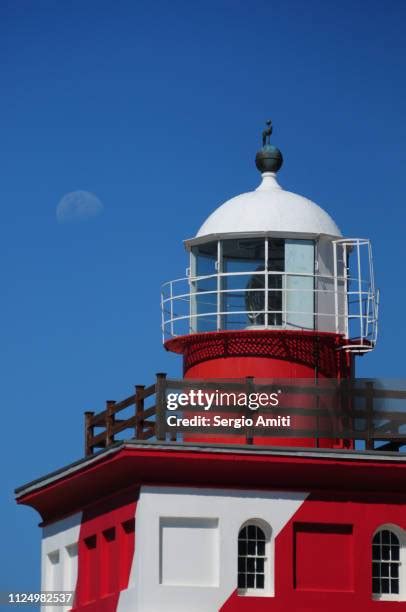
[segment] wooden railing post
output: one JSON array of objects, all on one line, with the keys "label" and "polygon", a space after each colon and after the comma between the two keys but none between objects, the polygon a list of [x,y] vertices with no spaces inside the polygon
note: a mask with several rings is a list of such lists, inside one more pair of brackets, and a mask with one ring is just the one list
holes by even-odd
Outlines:
[{"label": "wooden railing post", "polygon": [[[351,416],[354,408],[355,402],[355,398],[353,382],[353,378],[351,376],[346,383],[347,394],[346,397],[346,401],[342,408],[343,420],[343,426],[345,430],[352,433],[352,435],[355,436],[355,429],[354,420]],[[352,439],[355,449],[355,438],[353,437]],[[351,445],[351,442],[348,443]]]},{"label": "wooden railing post", "polygon": [[144,398],[143,391],[146,385],[135,385],[135,416],[137,417],[135,431],[135,439],[139,440],[143,439],[144,425],[144,419],[142,418],[144,411]]},{"label": "wooden railing post", "polygon": [[[320,445],[319,433],[320,429],[320,401],[318,385],[318,378],[315,378],[314,383],[312,388],[313,394],[313,398],[317,401],[311,401],[312,409],[315,403],[316,414],[315,425],[314,437],[315,441],[315,446],[317,449]],[[335,427],[336,420],[333,416],[333,427]],[[312,426],[312,421],[310,418],[310,423]]]},{"label": "wooden railing post", "polygon": [[367,433],[366,446],[366,450],[374,450],[374,440],[372,436],[373,432],[373,411],[374,389],[374,385],[373,381],[366,381],[366,392],[365,396],[366,402]]},{"label": "wooden railing post", "polygon": [[[253,392],[254,388],[254,377],[252,376],[247,376],[246,379],[246,391],[247,399],[252,392]],[[250,428],[246,429],[246,444],[253,444],[253,439],[252,430],[251,433],[249,429]]]},{"label": "wooden railing post", "polygon": [[94,411],[87,411],[84,413],[85,419],[85,456],[93,454],[93,448],[91,444],[91,440],[93,436],[94,427],[91,424],[92,417],[94,416]]},{"label": "wooden railing post", "polygon": [[115,421],[113,409],[115,402],[114,400],[107,400],[106,403],[106,440],[105,444],[106,448],[111,445],[114,441],[114,435],[113,433],[114,419]]},{"label": "wooden railing post", "polygon": [[165,418],[166,414],[166,373],[156,373],[156,411],[155,434],[157,440],[165,440],[166,436]]}]

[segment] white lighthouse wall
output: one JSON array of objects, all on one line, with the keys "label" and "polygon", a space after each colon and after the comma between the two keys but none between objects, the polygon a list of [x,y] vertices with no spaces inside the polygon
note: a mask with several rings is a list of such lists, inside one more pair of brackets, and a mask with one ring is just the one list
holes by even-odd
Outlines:
[{"label": "white lighthouse wall", "polygon": [[[41,591],[74,591],[76,586],[78,570],[78,544],[82,513],[78,513],[49,525],[43,528],[41,553],[42,573]],[[72,604],[68,606],[41,606],[41,612],[64,612],[72,608]]]},{"label": "white lighthouse wall", "polygon": [[243,524],[250,520],[266,522],[270,527],[271,537],[268,546],[269,555],[268,574],[263,595],[272,597],[274,586],[273,550],[275,538],[303,503],[309,493],[302,492],[291,493],[235,490],[221,491],[212,489],[156,487],[146,486],[141,489],[136,515],[136,545],[128,589],[120,594],[118,612],[191,612],[204,612],[218,610],[237,587],[237,550],[238,534]]}]

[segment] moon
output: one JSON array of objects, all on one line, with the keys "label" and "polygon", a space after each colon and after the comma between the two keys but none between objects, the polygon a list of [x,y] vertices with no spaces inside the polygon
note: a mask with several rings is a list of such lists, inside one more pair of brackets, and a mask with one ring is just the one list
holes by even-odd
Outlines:
[{"label": "moon", "polygon": [[79,190],[65,194],[59,202],[56,208],[56,217],[58,222],[62,223],[86,220],[96,217],[103,211],[103,205],[99,198],[94,194],[87,191]]}]

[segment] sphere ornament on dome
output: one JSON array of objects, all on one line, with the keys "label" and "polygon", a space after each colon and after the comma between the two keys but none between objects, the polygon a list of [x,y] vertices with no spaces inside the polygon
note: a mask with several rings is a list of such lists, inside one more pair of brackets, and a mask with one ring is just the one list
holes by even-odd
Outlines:
[{"label": "sphere ornament on dome", "polygon": [[277,172],[281,167],[283,163],[283,158],[282,154],[278,148],[270,144],[270,139],[273,129],[271,119],[266,122],[267,127],[262,134],[262,149],[257,152],[255,160],[256,166],[261,173],[272,172]]}]

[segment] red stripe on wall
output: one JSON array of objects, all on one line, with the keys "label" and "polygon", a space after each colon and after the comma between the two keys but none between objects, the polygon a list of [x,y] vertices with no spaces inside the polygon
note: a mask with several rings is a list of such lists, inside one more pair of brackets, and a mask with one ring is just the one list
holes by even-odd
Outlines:
[{"label": "red stripe on wall", "polygon": [[[394,524],[406,530],[404,504],[398,502],[395,495],[387,495],[385,502],[377,501],[375,494],[336,496],[331,492],[320,495],[313,495],[308,498],[278,535],[275,542],[275,597],[262,597],[240,596],[236,588],[221,607],[219,612],[264,612],[270,610],[277,612],[353,612],[372,612],[377,609],[384,611],[406,609],[406,603],[393,601],[373,601],[372,596],[372,539],[375,532],[381,525]],[[237,582],[237,566],[235,570]]]},{"label": "red stripe on wall", "polygon": [[78,574],[74,611],[99,612],[116,612],[119,598],[120,591],[126,589],[128,585],[135,547],[135,516],[138,493],[135,489],[117,495],[94,505],[84,511],[80,530],[78,550]]}]

